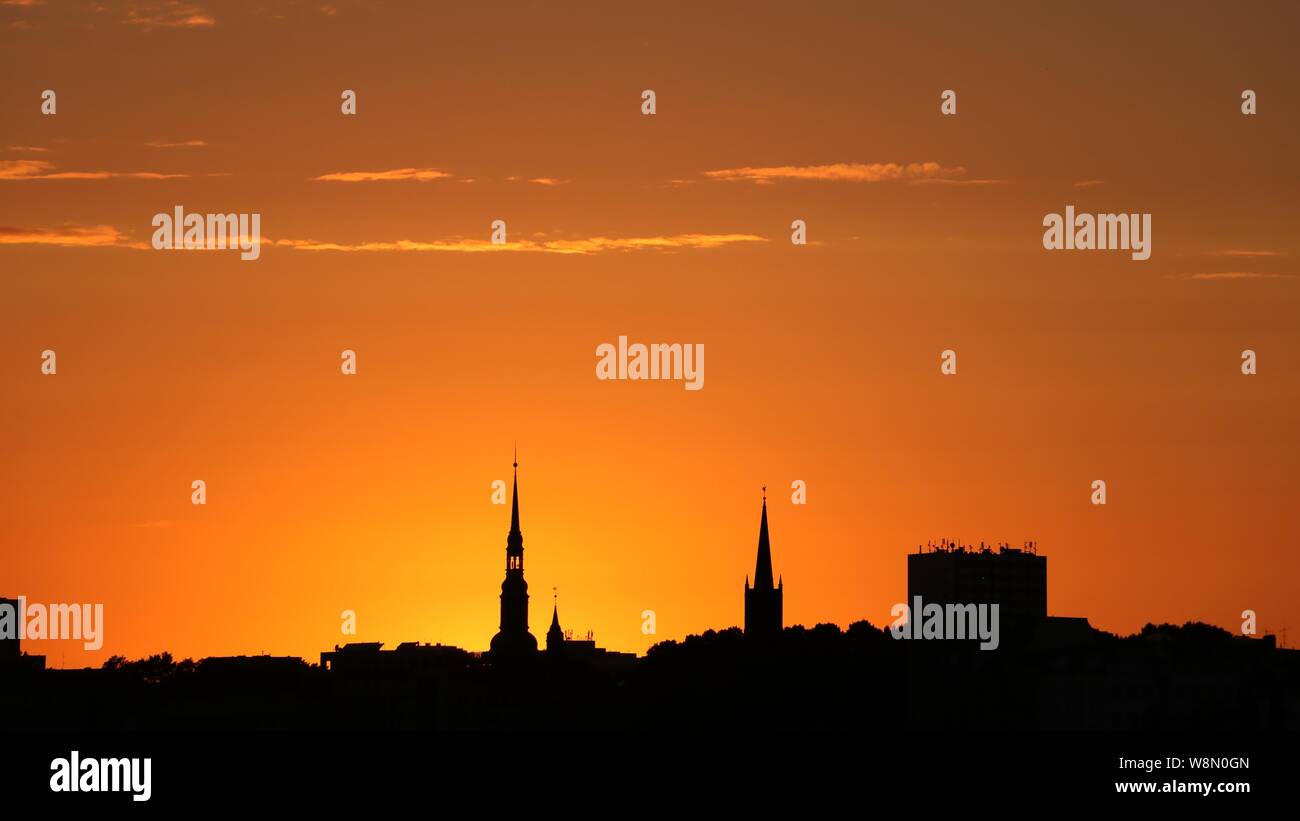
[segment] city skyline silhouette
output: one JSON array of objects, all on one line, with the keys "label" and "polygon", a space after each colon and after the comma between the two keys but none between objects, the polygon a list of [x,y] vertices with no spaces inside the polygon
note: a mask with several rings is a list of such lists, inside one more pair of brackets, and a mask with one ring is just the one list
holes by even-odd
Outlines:
[{"label": "city skyline silhouette", "polygon": [[[1046,558],[1038,554],[1037,543],[1026,541],[1023,550],[1001,543],[996,548],[981,541],[978,547],[947,538],[907,553],[908,581],[905,596],[896,601],[909,605],[920,592],[939,592],[937,604],[999,601],[1004,615],[1036,621],[1081,622],[1090,630],[1086,617],[1050,617],[1047,607]],[[484,651],[464,647],[468,653],[505,657],[536,653],[541,646],[530,628],[530,599],[524,573],[524,542],[519,503],[519,460],[516,446],[510,492],[510,518],[506,541],[505,580],[501,583],[499,627]],[[771,639],[780,635],[785,625],[782,613],[784,574],[774,581],[771,538],[769,534],[767,486],[762,484],[760,515],[753,577],[746,573],[738,622],[709,630],[737,627],[748,635]],[[954,569],[943,570],[934,562],[944,556],[983,558],[985,566],[1013,568],[1031,557],[1042,564],[1028,588],[1018,581],[1015,588],[997,587],[1003,597],[992,596],[993,587],[953,585]],[[558,622],[558,595],[553,596],[552,618],[547,633],[548,645],[563,644],[551,639]],[[61,646],[61,640],[24,641],[25,649]],[[1271,629],[1242,633],[1243,639],[1258,635],[1281,647]],[[341,641],[370,648],[398,642],[389,641]],[[1170,622],[1169,614],[1152,614],[1146,625]],[[1173,615],[1173,623],[1196,621]],[[114,664],[125,660],[121,654],[112,654]],[[244,651],[235,656],[267,655]],[[17,607],[16,593],[14,598],[3,600]],[[586,642],[595,638],[588,628]],[[619,651],[614,656],[637,656]],[[435,646],[451,646],[438,639]],[[41,665],[54,667],[44,658]],[[967,596],[956,595],[960,588]],[[1001,575],[1008,577],[1008,568]]]},{"label": "city skyline silhouette", "polygon": [[[908,596],[937,606],[998,604],[1006,617],[991,653],[971,635],[949,640],[902,640],[894,627],[857,621],[844,630],[829,624],[783,626],[780,611],[783,577],[772,583],[773,551],[766,494],[761,502],[753,584],[745,576],[742,624],[657,644],[643,657],[599,647],[591,635],[577,640],[561,627],[556,593],[543,649],[528,629],[518,468],[515,461],[499,628],[488,652],[472,652],[443,643],[351,641],[322,652],[318,663],[295,657],[247,654],[177,661],[169,652],[134,660],[114,656],[96,670],[44,669],[44,659],[6,641],[0,651],[0,684],[8,719],[17,729],[119,731],[127,727],[198,731],[217,728],[307,730],[325,721],[360,730],[632,730],[646,726],[679,726],[711,731],[748,720],[753,710],[766,708],[807,729],[865,726],[938,730],[1169,729],[1186,723],[1222,730],[1300,727],[1300,652],[1279,648],[1273,636],[1251,638],[1200,624],[1148,625],[1137,635],[1121,638],[1093,629],[1084,617],[1053,617],[1047,611],[1046,559],[1034,549],[968,547],[947,541],[908,554]],[[905,709],[885,719],[871,706],[886,696],[894,676],[906,684]],[[69,712],[40,708],[54,701],[83,705]],[[960,696],[948,684],[954,670],[965,677]],[[919,623],[906,638],[921,639]]]}]

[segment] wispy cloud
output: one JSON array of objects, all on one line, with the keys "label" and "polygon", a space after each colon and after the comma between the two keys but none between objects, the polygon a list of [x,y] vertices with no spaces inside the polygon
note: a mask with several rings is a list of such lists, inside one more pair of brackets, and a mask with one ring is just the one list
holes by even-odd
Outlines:
[{"label": "wispy cloud", "polygon": [[41,153],[46,153],[50,150],[42,147],[28,146],[6,146],[6,150],[18,152]]},{"label": "wispy cloud", "polygon": [[1265,258],[1270,257],[1287,256],[1287,251],[1263,250],[1227,249],[1218,251],[1212,252],[1210,256],[1221,257]]},{"label": "wispy cloud", "polygon": [[1296,274],[1287,274],[1256,272],[1234,271],[1220,272],[1173,274],[1167,276],[1170,278],[1188,280],[1236,280],[1259,279],[1296,279]]},{"label": "wispy cloud", "polygon": [[[451,238],[440,240],[417,240],[373,241],[353,243],[321,241],[310,239],[274,239],[264,236],[259,239],[262,247],[276,247],[299,251],[332,252],[430,252],[473,253],[516,252],[579,255],[646,250],[669,252],[693,249],[711,249],[738,244],[768,242],[765,237],[740,233],[706,234],[697,233],[639,237],[596,237],[576,239],[546,239],[545,234],[535,233],[532,238],[501,244],[482,239]],[[123,232],[109,225],[88,226],[67,224],[53,228],[25,228],[0,226],[0,244],[34,244],[79,247],[119,247],[148,250],[151,243],[133,240]]]},{"label": "wispy cloud", "polygon": [[336,172],[310,178],[315,181],[357,182],[380,181],[401,181],[405,180],[428,181],[450,178],[452,174],[431,168],[402,168],[384,171],[366,171]]},{"label": "wispy cloud", "polygon": [[547,186],[553,186],[566,184],[571,181],[548,177],[539,177],[526,179],[518,175],[511,175],[504,178],[505,181],[510,182],[526,181],[532,183]]},{"label": "wispy cloud", "polygon": [[66,224],[55,228],[28,228],[0,226],[0,244],[29,244],[77,247],[125,247],[143,249],[150,247],[145,243],[132,241],[114,227],[107,225],[83,226],[72,224]]},{"label": "wispy cloud", "polygon": [[909,184],[928,185],[932,184],[939,185],[966,186],[988,186],[1007,185],[1007,180],[991,179],[962,179],[934,177],[936,178],[924,178],[909,180]]},{"label": "wispy cloud", "polygon": [[46,0],[1,0],[0,5],[11,6],[29,7],[43,5]]},{"label": "wispy cloud", "polygon": [[209,144],[204,140],[198,139],[192,139],[190,140],[177,141],[157,140],[152,140],[145,143],[146,147],[157,148],[203,147],[205,147]]},{"label": "wispy cloud", "polygon": [[[744,167],[706,171],[704,176],[717,180],[746,181],[758,184],[771,184],[779,180],[843,181],[865,183],[896,181],[957,180],[967,172],[961,166],[947,167],[935,162],[927,162],[903,164],[892,163],[839,163],[823,165],[799,166]],[[977,181],[984,184],[990,184],[996,181]]]},{"label": "wispy cloud", "polygon": [[120,23],[146,31],[152,31],[157,29],[204,28],[216,26],[216,18],[198,4],[181,0],[122,0],[110,3],[105,0],[91,5],[95,11],[116,16]]},{"label": "wispy cloud", "polygon": [[1075,182],[1073,187],[1080,188],[1088,188],[1098,186],[1105,184],[1104,180],[1091,179]]},{"label": "wispy cloud", "polygon": [[497,245],[485,240],[459,238],[446,240],[425,241],[405,240],[355,243],[342,243],[307,240],[284,239],[263,243],[305,251],[374,252],[395,251],[480,253],[501,252],[522,252],[583,255],[614,251],[698,249],[716,248],[739,243],[766,242],[765,238],[756,235],[732,233],[728,234],[685,234],[645,237],[598,237],[564,240],[537,240],[529,239]]},{"label": "wispy cloud", "polygon": [[99,180],[120,178],[125,179],[140,179],[157,180],[189,177],[187,174],[168,174],[153,172],[83,171],[54,171],[55,166],[51,163],[40,160],[2,160],[0,164],[0,180],[18,181],[33,180]]}]

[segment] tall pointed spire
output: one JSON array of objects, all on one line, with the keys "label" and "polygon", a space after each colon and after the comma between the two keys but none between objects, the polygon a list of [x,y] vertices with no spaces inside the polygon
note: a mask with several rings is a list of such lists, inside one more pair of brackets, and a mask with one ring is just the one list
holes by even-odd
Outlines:
[{"label": "tall pointed spire", "polygon": [[502,584],[500,630],[492,640],[491,647],[494,654],[515,654],[532,652],[537,649],[537,640],[528,632],[528,601],[527,584],[524,578],[524,562],[523,538],[520,526],[518,499],[518,464],[516,447],[513,462],[514,473],[511,524],[507,538],[505,579]]},{"label": "tall pointed spire", "polygon": [[554,599],[552,620],[546,636],[546,647],[549,652],[558,652],[563,649],[564,639],[564,635],[558,619],[558,592],[556,588],[553,588],[553,593]]},{"label": "tall pointed spire", "polygon": [[783,584],[773,585],[772,560],[766,501],[765,485],[763,499],[754,584],[750,587],[747,579],[744,597],[745,625],[744,629],[745,635],[765,640],[779,637],[783,628]]},{"label": "tall pointed spire", "polygon": [[756,566],[754,581],[754,587],[760,589],[773,589],[773,574],[765,492],[764,488],[761,519]]},{"label": "tall pointed spire", "polygon": [[518,465],[517,458],[517,445],[514,452],[513,465],[514,472],[512,494],[512,512],[510,536],[519,534],[522,542],[519,518],[517,472]]}]

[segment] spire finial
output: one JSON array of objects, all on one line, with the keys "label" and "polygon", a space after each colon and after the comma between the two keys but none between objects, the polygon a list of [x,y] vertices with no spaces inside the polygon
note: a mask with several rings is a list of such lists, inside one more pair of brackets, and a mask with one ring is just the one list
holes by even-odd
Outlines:
[{"label": "spire finial", "polygon": [[517,442],[514,446],[513,459],[513,467],[517,475],[517,469],[518,465],[517,458]]},{"label": "spire finial", "polygon": [[766,485],[762,485],[761,487],[764,503],[766,499]]}]

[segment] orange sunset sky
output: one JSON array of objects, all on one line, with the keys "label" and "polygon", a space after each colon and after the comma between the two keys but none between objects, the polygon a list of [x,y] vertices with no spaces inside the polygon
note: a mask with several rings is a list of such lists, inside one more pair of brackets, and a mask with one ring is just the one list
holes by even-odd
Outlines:
[{"label": "orange sunset sky", "polygon": [[[775,570],[784,577],[786,624],[887,622],[906,591],[906,553],[929,540],[1036,542],[1049,558],[1049,612],[1126,634],[1149,622],[1200,620],[1238,631],[1243,610],[1300,641],[1300,435],[1300,246],[1297,242],[1300,110],[1296,4],[1022,4],[714,3],[5,2],[0,18],[0,596],[105,604],[105,646],[91,653],[72,641],[25,643],[55,666],[97,665],[110,655],[317,654],[347,640],[443,642],[482,651],[496,630],[509,510],[490,499],[519,445],[521,511],[533,635],[544,635],[556,585],[563,625],[620,651],[742,622],[742,581],[753,571],[762,484],[768,485]],[[256,262],[231,251],[153,251],[151,218],[178,205],[194,212],[260,213],[263,248]],[[1152,258],[1135,262],[1126,251],[1044,251],[1042,218],[1069,205],[1081,212],[1152,213]],[[595,379],[596,346],[618,339],[705,344],[705,386]],[[358,375],[340,374],[341,350],[357,351]],[[940,115],[942,90],[957,91],[957,116]],[[507,221],[508,245],[488,243],[494,219]],[[341,610],[357,612],[357,636],[341,636]],[[1094,479],[1108,482],[1108,505],[1089,503]],[[958,374],[939,373],[942,350],[957,351]],[[807,221],[808,245],[790,243],[792,220]],[[1258,374],[1241,374],[1241,351],[1257,351]],[[56,350],[58,375],[41,374],[42,350]],[[357,91],[357,115],[340,113],[342,90]],[[208,504],[190,504],[193,480],[207,482]],[[1242,90],[1257,92],[1258,114],[1241,114]],[[641,635],[644,609],[656,611],[658,635]],[[42,90],[57,92],[57,114],[41,114]],[[791,504],[793,481],[807,482],[807,505]],[[656,91],[656,114],[641,114],[642,90]]]}]

